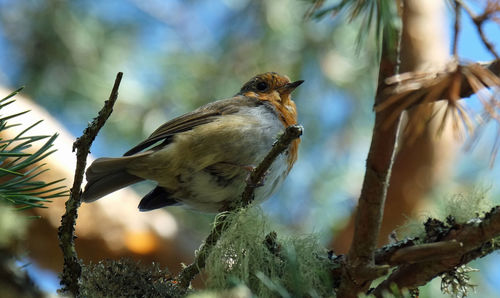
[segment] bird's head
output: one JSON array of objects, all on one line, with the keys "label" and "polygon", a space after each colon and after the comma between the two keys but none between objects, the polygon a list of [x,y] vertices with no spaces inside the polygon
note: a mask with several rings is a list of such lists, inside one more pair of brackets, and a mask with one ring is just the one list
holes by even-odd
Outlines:
[{"label": "bird's head", "polygon": [[296,124],[297,116],[296,107],[290,95],[294,89],[303,83],[303,80],[292,82],[290,80],[287,76],[283,76],[273,72],[269,72],[257,75],[244,84],[239,93],[240,95],[258,98],[259,100],[271,102],[277,109],[280,113],[283,121],[286,126],[293,124]]}]

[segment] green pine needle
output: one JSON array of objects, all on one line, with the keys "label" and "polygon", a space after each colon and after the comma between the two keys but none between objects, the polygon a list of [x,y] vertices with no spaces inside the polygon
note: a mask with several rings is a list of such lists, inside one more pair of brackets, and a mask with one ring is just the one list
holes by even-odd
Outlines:
[{"label": "green pine needle", "polygon": [[14,175],[19,176],[23,176],[23,174],[21,173],[9,170],[8,169],[0,168],[0,173],[2,173]]},{"label": "green pine needle", "polygon": [[2,103],[6,101],[19,93],[20,93],[20,92],[24,87],[25,86],[21,87],[11,93],[2,99],[0,99],[0,103]]},{"label": "green pine needle", "polygon": [[[69,195],[66,187],[59,184],[65,179],[61,179],[49,182],[38,180],[38,176],[49,170],[43,168],[46,164],[37,164],[55,151],[52,147],[54,142],[58,134],[51,135],[26,136],[32,128],[39,124],[43,120],[40,120],[29,126],[12,138],[0,138],[0,176],[2,182],[0,184],[0,201],[6,202],[15,206],[19,210],[23,210],[36,207],[39,208],[47,208],[44,204],[50,202],[50,199]],[[28,110],[17,113],[0,117],[0,135],[4,136],[6,130],[22,124],[17,123],[15,124],[7,123],[7,121],[29,112]],[[4,98],[0,100],[0,114],[2,108],[15,102],[15,99],[11,99],[23,88],[20,88]],[[34,152],[27,152],[26,150],[33,147],[34,143],[45,139],[45,143],[39,149]]]},{"label": "green pine needle", "polygon": [[370,34],[374,35],[377,44],[381,44],[382,39],[385,44],[391,45],[395,42],[397,37],[398,23],[399,17],[397,13],[397,9],[394,1],[366,0],[346,0],[334,1],[337,3],[331,4],[326,3],[332,1],[318,0],[312,0],[312,9],[309,14],[316,19],[321,19],[329,15],[336,17],[342,15],[350,22],[360,21],[360,29],[357,38],[358,49],[361,44]]}]

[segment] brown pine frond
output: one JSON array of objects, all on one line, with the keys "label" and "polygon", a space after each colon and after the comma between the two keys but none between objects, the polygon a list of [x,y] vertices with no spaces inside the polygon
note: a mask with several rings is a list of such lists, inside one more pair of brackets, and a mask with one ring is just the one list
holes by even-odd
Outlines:
[{"label": "brown pine frond", "polygon": [[[412,116],[409,120],[404,130],[410,141],[422,134],[432,119],[439,118],[438,134],[441,134],[446,124],[450,121],[456,136],[460,137],[464,134],[477,136],[477,128],[492,119],[500,125],[500,83],[500,78],[489,70],[485,65],[479,63],[461,64],[454,62],[448,65],[442,72],[411,72],[393,76],[385,81],[386,86],[382,98],[386,99],[374,107],[376,112],[389,109],[390,113],[384,126],[390,126],[404,110],[412,110]],[[483,116],[475,113],[468,109],[463,99],[475,93],[483,107]],[[493,159],[500,147],[500,126],[498,127],[498,135],[494,143],[492,152]],[[443,108],[438,109],[432,104],[436,102],[444,102]]]},{"label": "brown pine frond", "polygon": [[491,19],[495,19],[498,20],[500,13],[500,1],[496,0],[488,0],[485,8],[484,13],[486,15]]},{"label": "brown pine frond", "polygon": [[312,4],[309,9],[308,8],[304,16],[304,19],[308,20],[308,19],[312,18],[315,13],[319,10],[320,10],[322,6],[323,6],[325,1],[323,0],[315,0],[311,2],[313,3]]}]

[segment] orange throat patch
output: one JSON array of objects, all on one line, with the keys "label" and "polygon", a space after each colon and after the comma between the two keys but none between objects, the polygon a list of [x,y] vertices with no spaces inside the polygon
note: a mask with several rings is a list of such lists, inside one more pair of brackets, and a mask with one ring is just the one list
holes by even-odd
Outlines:
[{"label": "orange throat patch", "polygon": [[[291,125],[297,124],[297,117],[296,106],[289,94],[285,95],[279,100],[278,100],[271,95],[265,94],[261,94],[253,92],[247,92],[242,95],[249,97],[255,97],[263,101],[267,101],[271,103],[275,108],[278,113],[279,118],[285,128]],[[298,148],[300,141],[300,137],[291,143],[288,150],[288,172],[291,170],[298,157]]]}]

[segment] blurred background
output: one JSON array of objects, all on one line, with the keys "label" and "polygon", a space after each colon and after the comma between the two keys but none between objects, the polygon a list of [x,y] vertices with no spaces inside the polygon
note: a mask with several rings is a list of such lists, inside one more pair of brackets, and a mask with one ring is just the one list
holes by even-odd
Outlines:
[{"label": "blurred background", "polygon": [[[350,244],[349,221],[360,190],[373,124],[372,108],[378,70],[377,44],[372,35],[358,42],[360,22],[349,23],[342,15],[335,17],[327,16],[319,20],[303,18],[312,3],[297,0],[252,1],[248,0],[192,0],[188,1],[132,0],[74,0],[0,0],[0,74],[1,98],[22,85],[29,104],[45,110],[69,133],[66,144],[59,151],[69,153],[73,136],[79,136],[107,98],[118,70],[124,72],[119,98],[112,115],[95,141],[92,151],[94,157],[121,155],[166,121],[208,102],[234,95],[245,81],[257,73],[273,71],[307,81],[293,94],[299,113],[299,123],[305,127],[298,161],[280,191],[263,204],[263,209],[285,233],[317,233],[326,247],[335,247],[340,254]],[[138,198],[150,189],[151,184],[143,183],[133,188],[140,194],[125,203],[118,198],[108,200],[97,207],[85,204],[80,208],[102,208],[110,223],[99,221],[92,229],[156,221],[152,234],[130,232],[122,238],[108,233],[123,233],[120,228],[101,234],[88,230],[78,235],[77,250],[85,262],[120,256],[165,262],[174,273],[180,268],[180,262],[190,262],[193,253],[209,231],[214,216],[186,210],[180,207],[170,207],[151,216],[136,212]],[[421,162],[419,154],[411,154],[411,161],[400,161],[395,176],[406,177],[419,163],[418,190],[400,187],[407,203],[385,212],[394,221],[387,225],[381,243],[385,242],[388,233],[404,222],[406,217],[439,214],[443,199],[453,194],[470,191],[474,187],[488,189],[487,195],[497,205],[500,201],[500,166],[498,161],[490,165],[491,148],[496,136],[495,125],[486,125],[481,137],[472,150],[463,150],[467,140],[446,139],[434,142],[432,158]],[[63,209],[50,207],[27,236],[31,253],[20,261],[44,290],[54,293],[58,286],[57,273],[62,263],[54,232]],[[482,271],[473,274],[474,283],[479,284],[477,297],[491,297],[500,292],[500,257],[495,254],[470,264]],[[458,50],[463,61],[485,61],[493,59],[479,40],[471,20],[464,16]],[[453,23],[451,7],[442,6],[440,38],[448,50]],[[71,184],[75,160],[70,153],[49,168],[66,168],[65,176]],[[485,31],[497,48],[500,44],[500,30],[497,23],[485,23]],[[439,281],[434,281],[421,294],[439,295]],[[94,215],[82,215],[77,224],[84,226],[90,221],[97,221]],[[119,219],[108,210],[126,208],[127,215]],[[118,242],[119,252],[113,253],[113,246],[103,243],[114,237]],[[153,247],[136,247],[136,243],[152,242],[159,244]],[[474,97],[467,102],[474,110],[480,106]],[[60,213],[48,215],[53,208]],[[44,221],[49,215],[56,219]],[[481,9],[480,3],[472,8]]]}]

